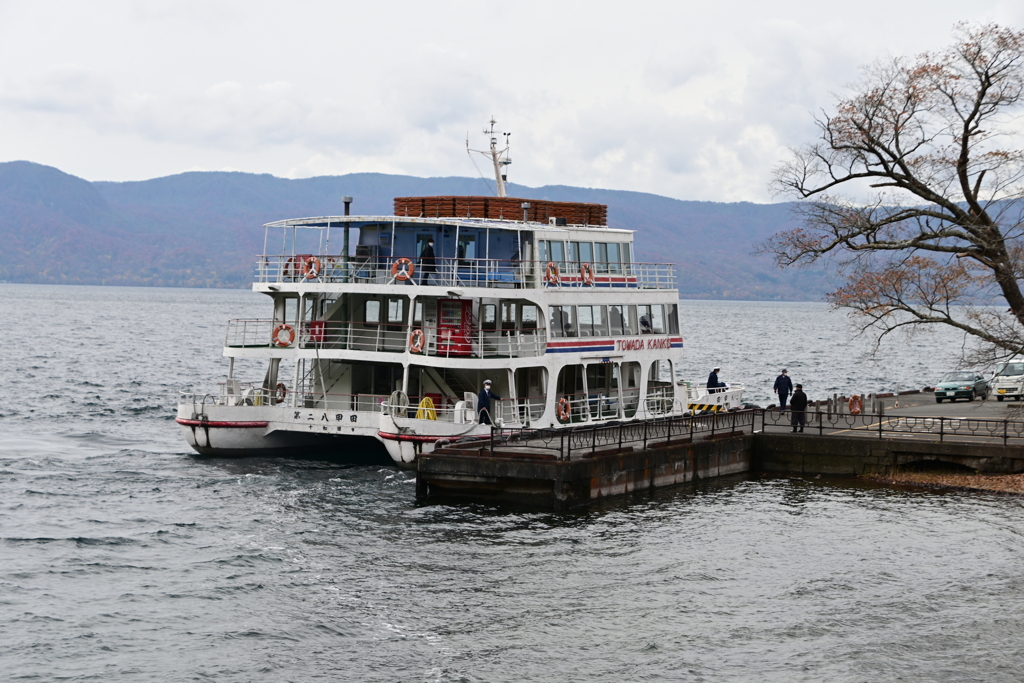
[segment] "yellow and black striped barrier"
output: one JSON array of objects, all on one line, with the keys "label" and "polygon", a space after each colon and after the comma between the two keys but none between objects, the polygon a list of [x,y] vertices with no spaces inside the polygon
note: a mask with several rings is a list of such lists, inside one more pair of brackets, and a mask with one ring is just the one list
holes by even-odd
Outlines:
[{"label": "yellow and black striped barrier", "polygon": [[721,412],[724,406],[720,404],[688,404],[688,409],[691,411],[704,411]]}]

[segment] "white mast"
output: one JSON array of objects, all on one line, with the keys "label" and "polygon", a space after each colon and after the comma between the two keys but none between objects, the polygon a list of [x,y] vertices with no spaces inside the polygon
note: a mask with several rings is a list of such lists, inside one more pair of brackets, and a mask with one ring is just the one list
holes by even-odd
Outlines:
[{"label": "white mast", "polygon": [[485,128],[484,133],[490,137],[489,151],[474,150],[469,147],[469,141],[467,136],[467,153],[474,152],[484,155],[492,161],[495,177],[497,192],[498,197],[506,197],[505,181],[507,183],[507,167],[512,163],[509,154],[510,146],[509,141],[510,133],[502,133],[505,139],[505,148],[498,151],[498,140],[494,128],[496,121],[492,116],[489,130]]}]

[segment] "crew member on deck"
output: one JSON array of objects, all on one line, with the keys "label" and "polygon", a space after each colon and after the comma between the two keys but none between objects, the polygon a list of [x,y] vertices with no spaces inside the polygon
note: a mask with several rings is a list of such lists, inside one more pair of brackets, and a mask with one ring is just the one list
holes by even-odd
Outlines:
[{"label": "crew member on deck", "polygon": [[491,389],[491,380],[487,379],[483,384],[483,388],[479,394],[477,408],[480,424],[493,424],[490,417],[491,403],[492,400],[501,400],[501,397],[494,393]]},{"label": "crew member on deck", "polygon": [[423,247],[420,256],[420,262],[422,275],[420,284],[425,285],[429,284],[430,276],[432,273],[436,275],[437,271],[436,266],[436,259],[433,246],[435,241],[431,237]]},{"label": "crew member on deck", "polygon": [[727,386],[724,382],[719,381],[718,373],[721,368],[719,367],[714,367],[709,376],[707,384],[707,388],[712,391],[709,393],[716,393]]}]

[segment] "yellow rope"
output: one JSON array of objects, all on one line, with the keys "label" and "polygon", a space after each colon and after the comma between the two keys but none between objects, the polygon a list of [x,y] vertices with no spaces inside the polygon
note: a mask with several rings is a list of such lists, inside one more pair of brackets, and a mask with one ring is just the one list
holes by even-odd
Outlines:
[{"label": "yellow rope", "polygon": [[437,420],[437,416],[434,404],[430,397],[425,397],[419,402],[415,418],[417,419]]}]

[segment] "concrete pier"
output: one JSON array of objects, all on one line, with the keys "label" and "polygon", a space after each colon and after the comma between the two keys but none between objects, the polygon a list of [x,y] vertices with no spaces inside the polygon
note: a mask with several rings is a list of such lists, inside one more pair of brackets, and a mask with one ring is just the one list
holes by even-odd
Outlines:
[{"label": "concrete pier", "polygon": [[[601,427],[564,437],[561,446],[551,439],[531,446],[529,438],[478,442],[441,448],[417,458],[417,499],[421,502],[446,501],[475,501],[506,504],[533,509],[566,510],[609,497],[729,475],[752,473],[849,475],[881,474],[922,463],[960,467],[981,473],[1008,474],[1024,472],[1024,438],[1012,443],[991,436],[1008,432],[1007,425],[957,418],[956,422],[926,423],[920,431],[906,431],[906,422],[887,416],[882,430],[866,415],[863,427],[836,429],[824,434],[797,434],[766,428],[755,412],[709,419],[701,416],[690,422],[653,422],[646,426]],[[960,433],[950,433],[953,424],[959,425]],[[565,447],[570,440],[577,444],[574,449]],[[892,432],[885,431],[890,419]]]},{"label": "concrete pier", "polygon": [[502,450],[482,455],[476,450],[443,449],[417,457],[417,498],[421,501],[449,499],[508,503],[523,507],[558,510],[581,506],[606,497],[659,487],[677,485],[701,479],[743,473],[750,470],[753,435],[722,436],[697,442],[651,443],[645,451],[628,447],[603,450],[574,460],[559,460],[552,456]]}]

